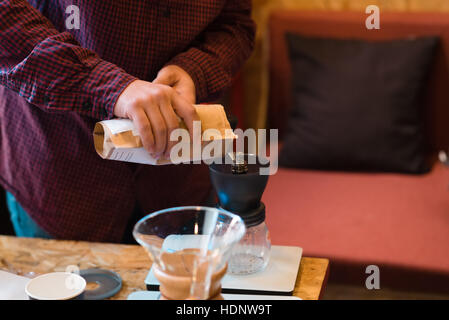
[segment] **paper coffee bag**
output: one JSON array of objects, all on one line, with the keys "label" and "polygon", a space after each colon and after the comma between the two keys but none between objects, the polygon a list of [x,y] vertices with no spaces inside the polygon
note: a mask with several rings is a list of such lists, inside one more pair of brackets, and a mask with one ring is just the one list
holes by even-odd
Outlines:
[{"label": "paper coffee bag", "polygon": [[[95,148],[98,154],[104,159],[155,165],[171,164],[172,161],[165,159],[155,159],[144,149],[139,135],[132,121],[128,119],[114,119],[98,122],[95,126],[93,135]],[[186,154],[180,154],[181,162],[199,161],[222,157],[227,145],[233,141],[236,137],[233,133],[222,105],[194,105],[201,122],[201,149],[207,148],[210,143],[216,143],[221,141],[223,147],[207,154],[203,152],[194,152],[192,141],[185,142],[185,141],[178,142],[178,149],[186,148],[191,151]],[[187,130],[186,125],[180,119],[180,128]],[[216,133],[212,138],[208,137],[207,133],[212,131]]]}]

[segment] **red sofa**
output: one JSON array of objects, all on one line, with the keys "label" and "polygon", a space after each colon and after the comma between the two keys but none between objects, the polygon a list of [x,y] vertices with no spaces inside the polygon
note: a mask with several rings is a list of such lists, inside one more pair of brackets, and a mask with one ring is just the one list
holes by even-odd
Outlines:
[{"label": "red sofa", "polygon": [[[365,285],[365,267],[371,264],[379,265],[381,286],[449,292],[449,169],[436,162],[430,174],[421,175],[377,174],[309,171],[305,170],[280,169],[276,175],[270,177],[263,199],[267,208],[267,221],[274,244],[302,246],[306,256],[328,257],[331,261],[330,280]],[[441,44],[432,73],[426,105],[426,116],[429,156],[435,156],[438,150],[449,149],[449,14],[381,13],[381,30],[366,30],[365,25],[366,14],[358,12],[333,12],[277,11],[272,14],[269,21],[270,63],[269,127],[278,128],[281,139],[285,131],[289,106],[291,76],[284,35],[286,31],[321,37],[354,38],[375,40],[401,38],[413,35],[440,35]]]}]

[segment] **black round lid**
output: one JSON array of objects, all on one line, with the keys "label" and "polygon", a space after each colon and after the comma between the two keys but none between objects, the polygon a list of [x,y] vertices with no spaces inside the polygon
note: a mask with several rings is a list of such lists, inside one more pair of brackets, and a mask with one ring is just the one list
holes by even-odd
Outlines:
[{"label": "black round lid", "polygon": [[122,284],[122,280],[120,276],[116,273],[112,271],[100,269],[86,269],[80,271],[80,276],[84,278],[87,283],[94,283],[98,284],[98,288],[91,290],[85,290],[82,296],[82,300],[101,300],[106,299],[113,296],[121,290]]}]

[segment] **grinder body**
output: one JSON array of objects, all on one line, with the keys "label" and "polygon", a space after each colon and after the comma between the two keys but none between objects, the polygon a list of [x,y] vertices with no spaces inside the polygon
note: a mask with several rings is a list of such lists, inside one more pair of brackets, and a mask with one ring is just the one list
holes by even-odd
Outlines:
[{"label": "grinder body", "polygon": [[247,228],[246,234],[233,251],[229,264],[229,272],[235,274],[251,274],[262,270],[267,266],[269,259],[271,247],[271,243],[268,229],[265,223],[266,208],[261,199],[268,181],[268,176],[260,174],[260,167],[269,167],[269,163],[267,159],[262,159],[254,155],[243,154],[238,157],[223,158],[220,164],[217,161],[209,166],[211,181],[217,195],[218,201],[218,205],[220,208],[238,215],[243,219]]}]

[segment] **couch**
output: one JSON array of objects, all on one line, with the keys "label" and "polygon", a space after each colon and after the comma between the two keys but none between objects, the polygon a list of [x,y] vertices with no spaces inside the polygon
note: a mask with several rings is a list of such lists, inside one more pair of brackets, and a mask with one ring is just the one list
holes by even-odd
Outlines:
[{"label": "couch", "polygon": [[380,286],[413,290],[427,290],[449,292],[449,170],[435,159],[438,151],[449,149],[449,14],[433,13],[381,13],[381,30],[366,30],[365,25],[366,14],[359,12],[274,11],[269,20],[269,71],[270,81],[268,127],[278,129],[281,141],[286,129],[288,118],[291,76],[285,39],[285,32],[295,32],[310,36],[377,40],[403,38],[408,36],[437,35],[442,39],[431,74],[425,107],[426,113],[425,119],[429,157],[434,157],[431,173],[420,175],[331,172],[280,168],[276,175],[270,177],[263,199],[267,209],[267,221],[273,244],[301,246],[307,256],[326,257],[330,259],[330,281],[348,283],[363,286],[368,275],[364,272],[369,264],[380,266]]}]

